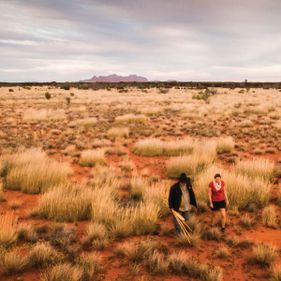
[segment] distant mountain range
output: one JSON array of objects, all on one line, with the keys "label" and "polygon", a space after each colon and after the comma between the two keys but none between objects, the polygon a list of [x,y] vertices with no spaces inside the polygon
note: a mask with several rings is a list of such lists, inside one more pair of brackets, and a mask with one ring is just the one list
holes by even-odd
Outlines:
[{"label": "distant mountain range", "polygon": [[148,80],[147,78],[135,75],[121,76],[114,74],[106,76],[94,76],[90,79],[86,80],[83,80],[83,82],[87,82],[96,83],[100,82],[109,83],[128,82],[148,82]]}]

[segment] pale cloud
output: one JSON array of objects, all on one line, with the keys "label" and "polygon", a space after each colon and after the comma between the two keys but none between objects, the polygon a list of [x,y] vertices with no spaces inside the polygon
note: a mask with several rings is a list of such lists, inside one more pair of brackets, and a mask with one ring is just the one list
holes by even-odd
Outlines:
[{"label": "pale cloud", "polygon": [[1,17],[0,22],[0,81],[56,81],[70,80],[75,81],[95,75],[116,73],[124,75],[134,73],[147,77],[152,80],[165,80],[169,79],[184,80],[250,80],[281,81],[281,19],[280,15],[281,2],[273,0],[250,0],[246,1],[218,0],[137,0],[133,1],[123,0],[13,0],[0,0]]}]

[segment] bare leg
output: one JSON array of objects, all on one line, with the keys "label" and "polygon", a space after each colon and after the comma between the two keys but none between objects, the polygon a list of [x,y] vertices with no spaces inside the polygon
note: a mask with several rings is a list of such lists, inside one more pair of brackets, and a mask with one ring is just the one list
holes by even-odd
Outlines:
[{"label": "bare leg", "polygon": [[224,208],[220,209],[222,221],[222,228],[225,228],[226,221],[227,215],[226,214],[226,210],[227,209]]}]

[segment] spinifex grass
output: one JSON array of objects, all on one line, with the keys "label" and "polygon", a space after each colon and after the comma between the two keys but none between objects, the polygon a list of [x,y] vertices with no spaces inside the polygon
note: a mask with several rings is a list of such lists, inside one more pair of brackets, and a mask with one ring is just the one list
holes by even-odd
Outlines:
[{"label": "spinifex grass", "polygon": [[0,216],[0,246],[7,247],[11,244],[15,242],[17,239],[17,219],[14,215],[13,213],[7,213],[5,214]]}]

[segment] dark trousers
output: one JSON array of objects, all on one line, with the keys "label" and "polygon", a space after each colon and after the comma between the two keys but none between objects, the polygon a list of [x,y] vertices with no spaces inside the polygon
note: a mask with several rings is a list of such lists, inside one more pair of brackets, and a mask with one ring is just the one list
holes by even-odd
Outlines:
[{"label": "dark trousers", "polygon": [[[181,231],[181,229],[175,217],[173,217],[175,228],[176,235],[179,235]],[[188,211],[178,211],[178,213],[182,215],[184,218],[186,222],[188,220],[190,215]]]}]

